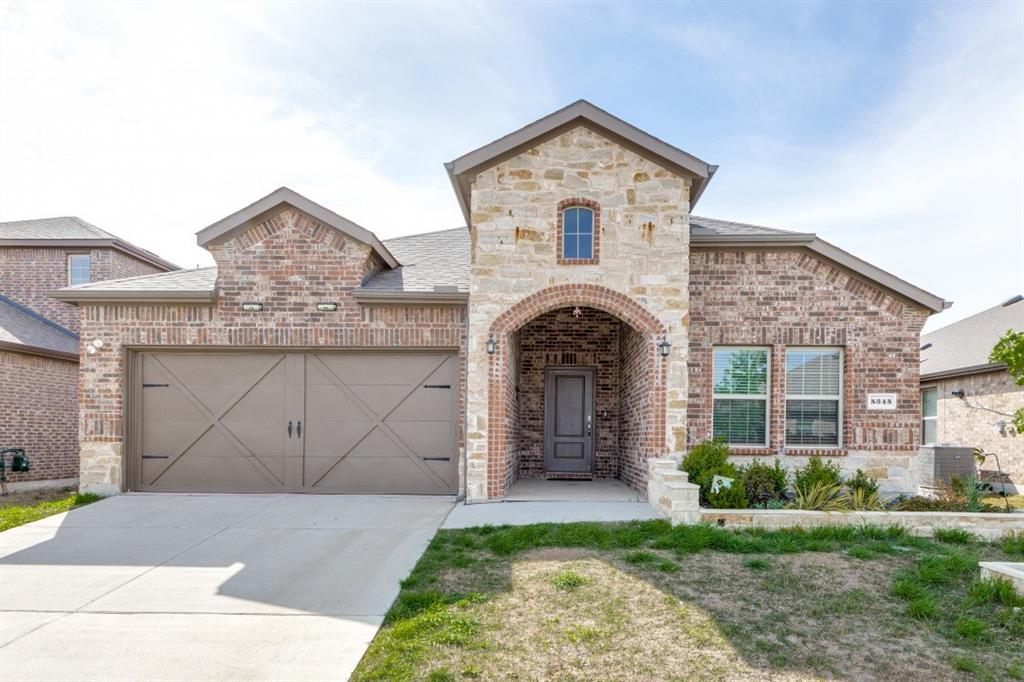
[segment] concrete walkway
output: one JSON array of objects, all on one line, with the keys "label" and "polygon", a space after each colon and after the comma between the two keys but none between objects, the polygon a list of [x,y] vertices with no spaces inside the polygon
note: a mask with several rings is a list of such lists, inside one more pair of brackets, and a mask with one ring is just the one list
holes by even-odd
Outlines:
[{"label": "concrete walkway", "polygon": [[0,533],[0,680],[345,680],[354,669],[399,590],[399,583],[410,571],[454,503],[453,498],[393,496],[238,495],[124,495]]},{"label": "concrete walkway", "polygon": [[601,501],[507,501],[502,502],[471,504],[458,504],[441,526],[446,529],[464,528],[487,525],[527,525],[537,523],[554,523],[588,521],[609,522],[653,519],[660,518],[653,508],[645,502]]}]

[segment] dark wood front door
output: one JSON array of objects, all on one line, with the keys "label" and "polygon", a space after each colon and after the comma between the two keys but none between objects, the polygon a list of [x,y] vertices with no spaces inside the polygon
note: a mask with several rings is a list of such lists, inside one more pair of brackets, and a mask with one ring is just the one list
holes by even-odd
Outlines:
[{"label": "dark wood front door", "polygon": [[569,369],[548,369],[546,374],[545,391],[545,473],[593,473],[594,411],[594,369]]}]

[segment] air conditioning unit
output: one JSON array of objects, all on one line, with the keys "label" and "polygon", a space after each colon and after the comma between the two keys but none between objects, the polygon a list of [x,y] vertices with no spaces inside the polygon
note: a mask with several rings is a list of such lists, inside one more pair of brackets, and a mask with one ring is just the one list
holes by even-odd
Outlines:
[{"label": "air conditioning unit", "polygon": [[920,481],[925,486],[941,488],[950,486],[952,476],[964,477],[973,474],[978,475],[972,447],[958,446],[944,446],[938,445],[922,447],[919,458],[920,472]]}]

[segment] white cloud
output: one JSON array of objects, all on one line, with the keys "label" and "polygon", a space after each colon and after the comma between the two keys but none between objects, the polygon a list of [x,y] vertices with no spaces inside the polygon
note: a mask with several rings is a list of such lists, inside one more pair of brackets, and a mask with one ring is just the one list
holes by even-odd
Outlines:
[{"label": "white cloud", "polygon": [[438,159],[433,178],[399,183],[388,178],[369,160],[353,154],[350,133],[358,127],[342,113],[318,114],[282,94],[295,86],[292,73],[251,67],[251,44],[256,39],[287,52],[287,41],[262,18],[258,4],[201,11],[193,4],[7,5],[0,9],[0,148],[0,220],[74,214],[185,266],[211,262],[207,253],[194,245],[193,232],[285,184],[385,237],[461,224],[461,217]]},{"label": "white cloud", "polygon": [[[861,120],[857,128],[835,148],[815,150],[809,161],[807,148],[772,144],[772,164],[738,170],[735,187],[717,187],[715,198],[702,207],[755,222],[811,231],[921,287],[956,302],[953,309],[928,321],[929,330],[993,306],[1024,289],[1024,69],[1024,6],[1017,3],[978,5],[942,5],[917,31],[906,63],[892,64],[902,74],[893,98]],[[757,186],[759,192],[734,191]]]}]

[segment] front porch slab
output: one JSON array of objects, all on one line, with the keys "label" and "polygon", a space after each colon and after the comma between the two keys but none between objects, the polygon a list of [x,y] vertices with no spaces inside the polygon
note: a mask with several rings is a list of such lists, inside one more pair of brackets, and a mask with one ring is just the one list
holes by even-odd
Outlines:
[{"label": "front porch slab", "polygon": [[642,502],[645,498],[636,490],[617,479],[575,480],[519,479],[512,486],[504,498],[508,501],[560,502],[565,501],[610,502]]}]

